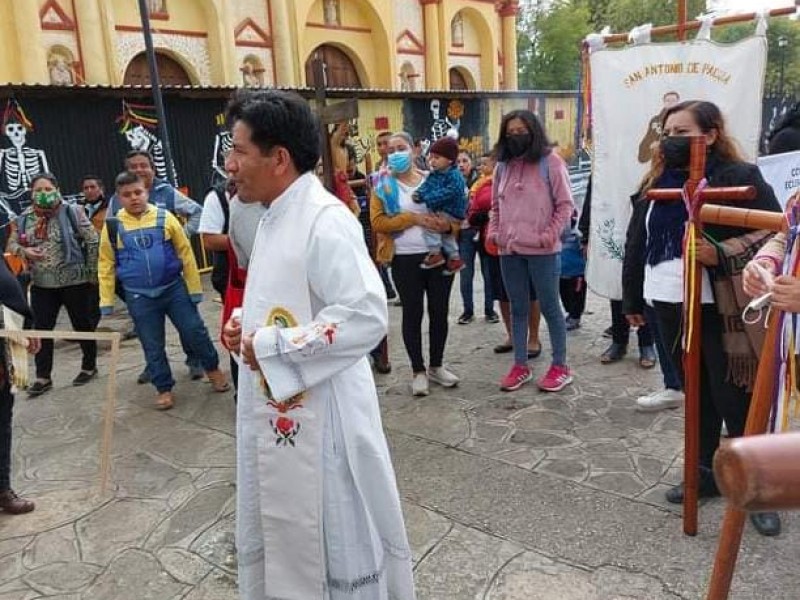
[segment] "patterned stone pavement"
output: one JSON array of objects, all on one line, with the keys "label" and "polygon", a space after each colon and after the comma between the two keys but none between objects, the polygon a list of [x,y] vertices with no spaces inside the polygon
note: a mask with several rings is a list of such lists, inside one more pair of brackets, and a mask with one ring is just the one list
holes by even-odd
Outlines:
[{"label": "patterned stone pavement", "polygon": [[[680,512],[663,502],[663,491],[681,478],[682,411],[640,415],[634,411],[634,398],[659,386],[659,373],[638,368],[634,337],[631,355],[619,364],[604,366],[596,359],[607,341],[600,336],[608,321],[606,303],[593,297],[582,329],[570,334],[569,351],[577,382],[562,394],[546,395],[529,386],[514,394],[500,393],[496,384],[509,359],[491,352],[502,336],[502,326],[479,321],[467,326],[452,326],[446,361],[464,379],[457,389],[434,388],[427,399],[409,397],[409,372],[399,336],[399,308],[391,307],[393,373],[378,377],[385,425],[390,442],[412,545],[419,600],[510,600],[701,599],[716,545],[723,505],[720,499],[703,504],[699,536],[687,539],[681,532]],[[164,414],[151,409],[152,389],[134,383],[143,361],[137,342],[125,342],[119,369],[119,399],[116,411],[112,491],[101,498],[97,489],[98,447],[105,388],[104,377],[82,389],[68,386],[79,365],[79,347],[69,343],[57,344],[55,390],[36,400],[17,399],[15,422],[14,480],[17,490],[37,501],[37,511],[25,516],[0,515],[0,600],[56,599],[61,600],[225,600],[237,598],[233,541],[234,505],[234,406],[230,394],[214,394],[206,383],[189,382],[174,334],[168,343],[178,381],[176,409]],[[787,514],[780,538],[763,539],[748,527],[731,598],[797,598],[798,517]],[[219,304],[204,303],[207,322],[216,328]],[[534,362],[538,374],[547,365],[548,343],[543,356]],[[115,317],[109,326],[123,331],[124,317]],[[453,300],[453,323],[460,307],[457,292]]]}]

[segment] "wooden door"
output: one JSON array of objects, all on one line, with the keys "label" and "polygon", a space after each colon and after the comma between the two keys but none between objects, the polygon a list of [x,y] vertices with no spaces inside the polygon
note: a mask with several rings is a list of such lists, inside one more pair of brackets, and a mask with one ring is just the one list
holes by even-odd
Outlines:
[{"label": "wooden door", "polygon": [[449,86],[450,90],[455,90],[460,91],[469,89],[466,79],[462,73],[456,68],[450,68],[449,71]]},{"label": "wooden door", "polygon": [[[166,55],[160,53],[156,53],[156,63],[161,84],[171,86],[183,86],[192,84],[188,74],[182,66],[177,61]],[[127,68],[124,77],[123,85],[150,85],[150,77],[148,63],[145,53],[140,53],[132,59]]]},{"label": "wooden door", "polygon": [[314,87],[313,69],[312,62],[314,58],[321,58],[326,67],[326,79],[328,88],[350,88],[361,89],[362,85],[355,66],[351,59],[345,52],[334,46],[328,45],[322,45],[313,51],[306,63],[306,82],[309,87]]}]

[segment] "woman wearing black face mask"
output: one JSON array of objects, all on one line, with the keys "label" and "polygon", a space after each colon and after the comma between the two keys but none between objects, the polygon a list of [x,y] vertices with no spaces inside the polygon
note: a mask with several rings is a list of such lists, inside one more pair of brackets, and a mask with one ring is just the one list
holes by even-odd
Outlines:
[{"label": "woman wearing black face mask", "polygon": [[[735,204],[750,209],[781,211],[770,185],[766,183],[755,165],[744,162],[735,142],[726,130],[723,117],[715,104],[702,101],[687,101],[668,108],[662,122],[663,138],[639,193],[634,198],[634,210],[628,227],[623,274],[623,309],[632,326],[644,324],[645,301],[653,309],[664,344],[672,350],[673,363],[683,380],[682,357],[683,243],[687,214],[683,201],[651,202],[645,198],[646,191],[652,188],[681,188],[688,179],[690,136],[705,136],[707,145],[706,178],[711,187],[756,186],[757,196],[752,202]],[[758,349],[744,331],[734,285],[740,286],[741,268],[766,240],[770,234],[736,227],[704,225],[704,238],[697,243],[697,258],[703,266],[701,298],[702,302],[700,416],[700,498],[719,495],[711,469],[713,456],[718,446],[723,419],[731,437],[742,436],[749,406],[749,389],[754,381]],[[780,530],[780,523],[775,513],[751,514],[754,525],[763,535],[776,535]],[[666,498],[670,503],[683,503],[682,484],[667,491]]]}]

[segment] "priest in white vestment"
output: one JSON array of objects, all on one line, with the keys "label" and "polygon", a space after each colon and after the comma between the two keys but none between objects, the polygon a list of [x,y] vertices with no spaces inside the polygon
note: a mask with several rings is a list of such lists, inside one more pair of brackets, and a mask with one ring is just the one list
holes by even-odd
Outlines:
[{"label": "priest in white vestment", "polygon": [[327,192],[313,173],[319,154],[319,129],[306,101],[291,93],[269,90],[239,92],[228,108],[234,143],[225,165],[243,198],[269,207],[260,222],[250,262],[242,316],[230,319],[224,330],[226,345],[241,350],[242,369],[237,404],[237,533],[240,599],[254,600],[414,600],[412,563],[393,470],[381,423],[377,394],[367,356],[386,334],[388,318],[384,287],[367,251],[358,221],[337,198]]}]

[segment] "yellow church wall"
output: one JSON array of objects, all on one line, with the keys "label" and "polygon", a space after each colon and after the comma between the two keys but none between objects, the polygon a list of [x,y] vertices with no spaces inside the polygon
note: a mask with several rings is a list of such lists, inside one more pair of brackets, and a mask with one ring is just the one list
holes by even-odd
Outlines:
[{"label": "yellow church wall", "polygon": [[[212,0],[168,0],[167,7],[169,16],[169,20],[157,19],[151,19],[151,28],[156,29],[161,28],[175,30],[198,32],[207,32],[207,23],[202,4]],[[141,26],[141,20],[138,8],[138,2],[129,0],[112,0],[117,25],[139,27]]]},{"label": "yellow church wall", "polygon": [[[354,63],[363,87],[393,89],[394,72],[395,68],[390,50],[389,29],[377,10],[382,8],[389,11],[388,3],[380,1],[359,3],[343,1],[341,5],[341,27],[316,26],[324,24],[323,5],[322,0],[311,2],[297,1],[296,6],[298,23],[303,23],[298,32],[298,43],[300,50],[296,67],[305,82],[305,64],[314,49],[323,44],[329,44],[340,47]],[[309,22],[315,26],[308,26]]]},{"label": "yellow church wall", "polygon": [[[492,90],[497,89],[499,82],[499,66],[497,62],[497,49],[499,45],[498,28],[498,17],[492,5],[473,3],[465,6],[464,1],[452,0],[446,0],[441,5],[442,31],[445,42],[442,48],[447,48],[456,55],[459,53],[480,54],[480,79],[476,83],[478,89]],[[460,11],[464,20],[464,48],[456,48],[452,47],[452,33],[451,24],[454,17]],[[447,73],[448,69],[444,69],[444,81],[448,82]],[[445,64],[450,65],[449,53]]]},{"label": "yellow church wall", "polygon": [[3,18],[0,21],[0,39],[6,51],[0,52],[0,81],[17,82],[23,82],[25,79],[21,70],[18,58],[19,54],[17,47],[17,39],[15,29],[15,24],[13,19]]},{"label": "yellow church wall", "polygon": [[488,100],[489,110],[489,120],[487,128],[489,138],[492,144],[496,142],[498,138],[503,115],[514,110],[523,109],[528,109],[528,102],[527,98],[492,98]]}]

